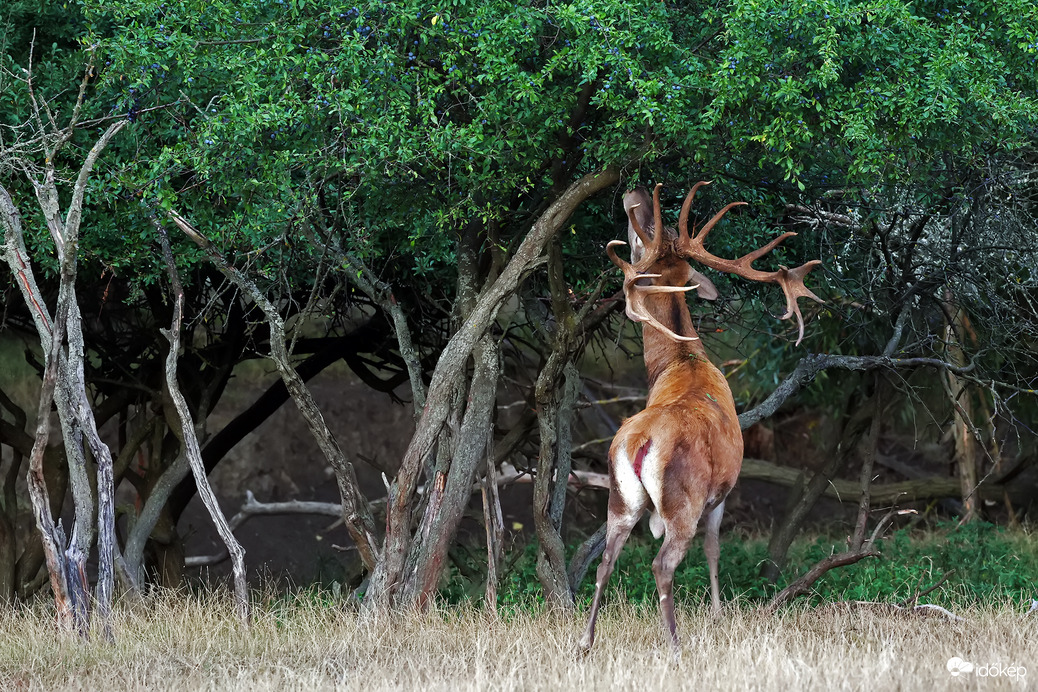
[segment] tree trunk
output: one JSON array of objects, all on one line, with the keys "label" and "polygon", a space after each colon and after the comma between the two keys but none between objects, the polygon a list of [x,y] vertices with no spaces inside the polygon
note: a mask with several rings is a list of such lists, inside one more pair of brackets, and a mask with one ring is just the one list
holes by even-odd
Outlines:
[{"label": "tree trunk", "polygon": [[401,603],[413,604],[421,608],[427,606],[435,595],[450,546],[471,496],[471,490],[478,467],[492,451],[487,446],[495,408],[499,370],[500,346],[492,337],[488,335],[483,337],[473,353],[475,365],[464,414],[448,470],[438,469],[428,485],[428,502],[413,543],[407,575],[401,589]]},{"label": "tree trunk", "polygon": [[[580,375],[571,360],[565,360],[560,373],[552,373],[556,368],[546,365],[538,379],[537,392],[538,418],[540,426],[540,448],[534,487],[533,514],[535,528],[539,543],[537,566],[537,572],[547,603],[569,610],[574,606],[574,596],[568,575],[562,529],[562,521],[569,476],[572,468],[571,457],[572,442],[571,425],[577,397],[580,390]],[[567,352],[563,357],[572,355]]]},{"label": "tree trunk", "polygon": [[[960,483],[962,500],[965,512],[960,521],[969,522],[980,517],[980,503],[976,491],[978,484],[978,465],[979,447],[975,433],[973,404],[969,388],[951,371],[947,371],[945,387],[952,409],[952,431],[954,446],[954,460]],[[947,320],[945,335],[947,358],[954,366],[963,367],[968,363],[963,346],[966,336],[970,329],[968,318],[963,310],[957,306],[950,291],[946,290],[944,304]]]},{"label": "tree trunk", "polygon": [[853,387],[848,402],[845,406],[844,424],[829,455],[829,460],[820,472],[815,473],[788,509],[782,521],[773,531],[768,547],[769,559],[761,565],[761,575],[774,583],[780,577],[788,550],[804,521],[832,480],[846,464],[847,457],[852,453],[865,429],[864,425],[870,418],[870,407],[855,405],[858,387]]},{"label": "tree trunk", "polygon": [[411,541],[411,518],[415,494],[420,475],[450,413],[452,384],[459,380],[476,345],[493,322],[504,301],[514,293],[530,267],[540,256],[546,244],[559,230],[575,209],[587,198],[619,180],[619,170],[608,168],[600,172],[589,174],[572,184],[537,220],[497,279],[481,293],[472,312],[447,344],[433,372],[422,414],[387,498],[386,536],[380,561],[371,578],[364,604],[366,609],[391,607],[396,603],[398,587],[403,583]]}]

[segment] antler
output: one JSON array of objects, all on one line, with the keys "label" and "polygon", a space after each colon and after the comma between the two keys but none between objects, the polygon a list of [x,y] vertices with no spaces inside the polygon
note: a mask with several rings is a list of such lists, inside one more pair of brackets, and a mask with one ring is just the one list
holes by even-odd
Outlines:
[{"label": "antler", "polygon": [[646,246],[646,253],[635,266],[616,255],[615,247],[627,245],[624,241],[616,240],[610,241],[606,248],[607,255],[625,274],[623,290],[626,297],[626,313],[631,320],[648,323],[671,338],[678,341],[698,341],[698,337],[684,336],[677,334],[654,318],[644,305],[645,297],[650,294],[684,292],[698,288],[698,284],[689,286],[665,286],[643,285],[636,283],[639,279],[659,278],[661,274],[651,273],[642,273],[639,267],[643,269],[655,262],[655,254],[658,252],[662,226],[657,224],[657,232],[652,240],[654,252],[649,250],[650,246],[634,215],[630,213],[632,225]]},{"label": "antler", "polygon": [[786,313],[780,318],[784,320],[796,315],[798,325],[798,346],[804,336],[804,321],[797,302],[800,297],[808,297],[820,303],[825,302],[804,286],[804,277],[817,266],[821,264],[821,260],[813,260],[793,269],[780,265],[780,269],[772,272],[765,272],[754,269],[752,263],[773,249],[787,238],[796,236],[796,232],[787,232],[774,239],[764,246],[737,259],[731,260],[716,257],[704,248],[704,239],[720,219],[732,208],[746,204],[745,202],[734,202],[727,205],[713,216],[698,232],[693,231],[691,238],[688,229],[688,215],[693,198],[699,188],[710,183],[706,181],[699,181],[690,191],[681,208],[678,225],[678,236],[675,245],[677,251],[687,257],[716,270],[734,274],[753,281],[778,284],[782,289],[786,299]]}]

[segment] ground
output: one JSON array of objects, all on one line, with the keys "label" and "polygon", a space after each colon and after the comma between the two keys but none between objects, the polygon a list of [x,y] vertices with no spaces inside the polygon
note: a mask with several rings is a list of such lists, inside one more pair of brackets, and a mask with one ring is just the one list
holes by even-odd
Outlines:
[{"label": "ground", "polygon": [[705,609],[679,612],[683,647],[676,657],[663,636],[655,609],[609,603],[604,609],[594,650],[584,657],[575,650],[586,614],[512,612],[496,615],[471,608],[365,618],[314,591],[290,597],[258,595],[251,627],[237,623],[227,594],[187,596],[166,591],[138,604],[121,604],[116,613],[113,643],[97,636],[83,643],[71,635],[55,636],[48,604],[0,612],[0,689],[53,691],[102,689],[182,691],[207,690],[505,690],[716,690],[1016,690],[1033,689],[1038,664],[1033,643],[1038,633],[1038,619],[999,605],[960,612],[966,620],[895,616],[885,611],[836,605],[818,609],[791,609],[771,618],[749,608],[728,604],[720,617],[712,618]]}]

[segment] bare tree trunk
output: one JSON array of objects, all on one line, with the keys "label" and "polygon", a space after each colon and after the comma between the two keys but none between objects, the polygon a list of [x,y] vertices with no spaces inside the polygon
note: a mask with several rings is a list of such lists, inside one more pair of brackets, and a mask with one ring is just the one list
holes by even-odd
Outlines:
[{"label": "bare tree trunk", "polygon": [[[954,459],[961,487],[962,499],[965,512],[960,521],[969,522],[980,517],[980,504],[976,491],[978,484],[978,457],[979,447],[975,433],[973,404],[969,389],[953,372],[947,371],[945,387],[953,412],[952,428],[954,447]],[[967,315],[955,302],[950,290],[945,290],[944,304],[947,320],[945,331],[946,354],[949,361],[960,368],[966,366],[967,362],[963,347],[969,327]]]},{"label": "bare tree trunk", "polygon": [[573,413],[580,388],[580,376],[572,362],[567,344],[561,357],[568,359],[560,363],[561,367],[552,367],[551,362],[542,369],[537,385],[537,400],[540,435],[540,445],[534,489],[533,508],[534,524],[539,543],[537,571],[547,603],[569,610],[574,604],[574,595],[571,589],[567,569],[564,541],[561,534],[567,487],[572,465],[570,451],[572,447],[571,425]]},{"label": "bare tree trunk", "polygon": [[573,312],[570,289],[565,281],[561,245],[557,238],[549,245],[547,270],[555,332],[551,336],[552,350],[539,373],[535,388],[540,443],[533,499],[533,519],[539,543],[537,573],[548,603],[566,609],[573,608],[576,589],[586,567],[576,569],[581,573],[574,585],[574,572],[567,568],[562,530],[562,523],[569,477],[572,469],[572,419],[581,386],[580,375],[574,363],[590,337],[613,309],[622,304],[617,301],[591,312],[603,285],[598,286],[579,313]]},{"label": "bare tree trunk", "polygon": [[482,496],[484,512],[484,521],[487,543],[487,577],[485,593],[485,603],[493,612],[497,612],[498,565],[500,560],[504,533],[502,512],[496,474],[496,466],[494,455],[493,434],[488,435],[488,450],[486,462],[486,473],[482,485]]},{"label": "bare tree trunk", "polygon": [[64,553],[65,535],[59,524],[55,524],[51,511],[43,468],[43,459],[50,431],[51,410],[58,372],[58,366],[67,308],[67,304],[59,307],[47,357],[37,416],[37,429],[30,460],[27,481],[32,507],[41,538],[52,590],[56,604],[58,627],[67,631],[75,631],[77,627],[75,612],[76,606],[71,596],[68,580],[68,567]]},{"label": "bare tree trunk", "polygon": [[170,278],[173,303],[173,317],[170,329],[162,331],[170,343],[170,349],[166,360],[165,375],[167,391],[179,418],[179,438],[194,475],[199,494],[231,557],[233,568],[236,606],[240,618],[246,625],[250,621],[249,598],[244,565],[244,550],[235,537],[208,481],[194,424],[188,405],[179,388],[176,375],[184,295],[165,229],[159,223],[158,228],[164,257]]},{"label": "bare tree trunk", "polygon": [[[89,585],[86,578],[86,562],[97,528],[99,563],[97,602],[104,634],[111,636],[109,618],[114,582],[114,509],[111,453],[98,436],[86,388],[83,371],[84,349],[79,308],[75,293],[78,241],[87,182],[97,159],[127,121],[112,123],[98,139],[87,154],[74,182],[66,215],[62,218],[56,181],[56,154],[73,135],[87,82],[85,75],[70,124],[59,130],[51,118],[53,140],[44,140],[43,179],[29,178],[60,257],[60,286],[54,324],[50,322],[44,301],[35,282],[24,241],[19,213],[6,189],[0,188],[0,217],[5,227],[5,254],[34,320],[45,352],[56,354],[56,380],[54,394],[62,427],[76,514],[71,543],[66,550],[64,569],[68,596],[76,629],[85,637],[89,627]],[[93,501],[82,444],[84,434],[98,465],[98,513],[95,520]],[[28,83],[36,111],[35,120],[42,136],[44,128],[38,105]],[[35,471],[42,483],[42,452]],[[49,401],[45,415],[49,417]]]},{"label": "bare tree trunk", "polygon": [[475,365],[466,406],[457,441],[446,474],[440,469],[430,481],[429,499],[414,541],[408,569],[400,593],[401,603],[412,603],[420,607],[428,605],[438,587],[449,548],[470,498],[472,485],[477,469],[492,451],[487,449],[488,431],[492,430],[499,370],[500,347],[489,334],[481,339],[473,354]]}]

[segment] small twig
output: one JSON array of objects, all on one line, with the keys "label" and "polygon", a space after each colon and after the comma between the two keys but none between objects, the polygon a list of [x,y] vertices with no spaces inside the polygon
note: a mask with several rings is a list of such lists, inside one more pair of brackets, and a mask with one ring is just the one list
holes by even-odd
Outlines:
[{"label": "small twig", "polygon": [[917,603],[919,599],[933,592],[946,582],[957,571],[953,569],[944,573],[938,581],[928,588],[922,591],[918,591],[912,595],[912,596],[898,604],[901,607],[910,607]]}]

